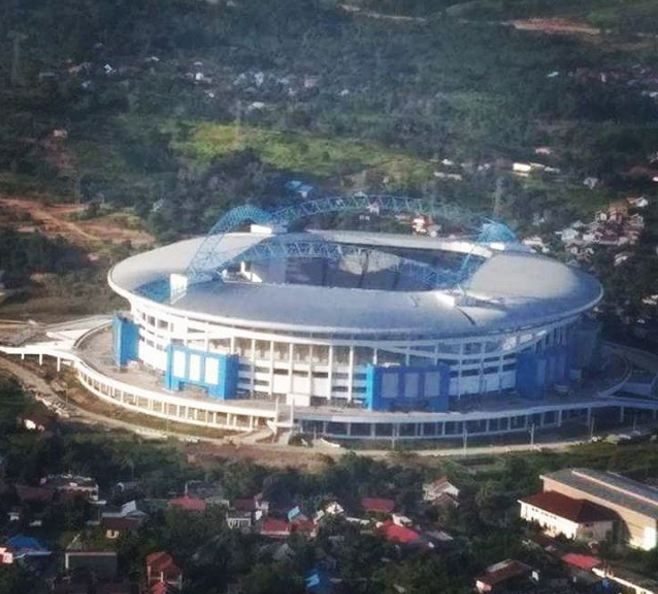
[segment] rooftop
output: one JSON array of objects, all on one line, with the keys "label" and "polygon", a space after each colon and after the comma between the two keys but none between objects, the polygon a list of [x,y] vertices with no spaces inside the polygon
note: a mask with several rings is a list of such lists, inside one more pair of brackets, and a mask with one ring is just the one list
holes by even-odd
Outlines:
[{"label": "rooftop", "polygon": [[611,521],[615,519],[615,514],[605,508],[582,499],[575,499],[554,491],[544,491],[522,499],[520,501],[543,510],[552,514],[579,524],[590,522],[607,521]]},{"label": "rooftop", "polygon": [[[594,278],[579,270],[542,256],[518,250],[488,250],[488,258],[462,286],[467,294],[478,297],[480,301],[454,306],[445,300],[446,293],[438,290],[395,291],[374,289],[240,282],[211,282],[192,285],[173,305],[162,306],[249,326],[285,330],[303,328],[307,332],[412,332],[461,336],[508,328],[510,324],[521,325],[559,318],[592,307],[602,296],[601,286]],[[204,238],[198,238],[179,242],[136,255],[119,263],[110,271],[109,280],[113,287],[126,297],[133,296],[146,284],[168,280],[171,273],[183,274]],[[327,240],[382,249],[396,248],[429,254],[453,252],[470,253],[476,246],[460,240],[449,241],[436,238],[352,232],[318,232],[299,235],[321,235]],[[231,233],[222,240],[228,252],[239,253],[263,239],[263,235],[248,233]]]},{"label": "rooftop", "polygon": [[571,487],[591,496],[599,498],[609,503],[625,508],[654,519],[658,520],[658,489],[642,483],[629,479],[618,474],[588,469],[577,469],[565,469],[548,474],[544,477]]}]

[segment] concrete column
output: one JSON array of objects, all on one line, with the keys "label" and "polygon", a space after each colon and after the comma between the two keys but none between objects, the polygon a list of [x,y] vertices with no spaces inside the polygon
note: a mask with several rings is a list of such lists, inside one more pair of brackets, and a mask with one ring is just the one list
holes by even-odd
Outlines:
[{"label": "concrete column", "polygon": [[56,362],[57,367],[56,365],[57,372],[60,372],[61,370],[61,358],[59,357],[57,357]]},{"label": "concrete column", "polygon": [[254,395],[255,379],[255,365],[256,351],[255,349],[256,345],[256,341],[253,337],[251,340],[251,354],[250,361],[251,365],[250,386],[250,395]]},{"label": "concrete column", "polygon": [[40,367],[43,363],[43,354],[41,353],[39,353],[38,357]]},{"label": "concrete column", "polygon": [[625,410],[624,406],[620,406],[620,423],[623,423],[624,419],[624,416]]},{"label": "concrete column", "polygon": [[293,343],[289,343],[289,352],[288,356],[289,360],[288,369],[288,391],[290,394],[293,390],[293,370],[294,366],[293,362],[294,352],[294,347]]},{"label": "concrete column", "polygon": [[375,436],[376,438],[376,424],[374,423],[370,423],[370,436],[374,438]]},{"label": "concrete column", "polygon": [[333,346],[329,344],[328,349],[328,376],[327,380],[328,384],[328,397],[329,401],[332,397],[333,387]]},{"label": "concrete column", "polygon": [[346,427],[346,434],[347,436],[351,436],[352,434],[352,423],[348,422],[349,423],[345,423]]},{"label": "concrete column", "polygon": [[348,374],[348,399],[347,397],[348,402],[351,402],[353,398],[353,388],[354,366],[354,346],[349,346],[349,356],[348,367],[349,365]]},{"label": "concrete column", "polygon": [[274,341],[270,340],[270,359],[269,382],[269,395],[271,396],[273,395],[274,361]]},{"label": "concrete column", "polygon": [[557,422],[557,426],[560,427],[562,426],[563,418],[563,410],[559,408],[558,413]]}]

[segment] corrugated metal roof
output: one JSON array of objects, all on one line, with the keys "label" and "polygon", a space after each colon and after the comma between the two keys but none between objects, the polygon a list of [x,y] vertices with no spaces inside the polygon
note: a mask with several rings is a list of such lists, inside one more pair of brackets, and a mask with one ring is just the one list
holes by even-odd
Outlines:
[{"label": "corrugated metal roof", "polygon": [[658,489],[649,486],[627,478],[617,474],[588,469],[578,469],[565,469],[545,475],[548,478],[596,497],[646,516],[658,520]]}]

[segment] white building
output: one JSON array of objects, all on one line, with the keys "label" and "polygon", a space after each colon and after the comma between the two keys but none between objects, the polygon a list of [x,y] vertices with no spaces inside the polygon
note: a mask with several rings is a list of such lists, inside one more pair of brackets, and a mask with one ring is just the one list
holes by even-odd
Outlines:
[{"label": "white building", "polygon": [[553,538],[560,535],[572,540],[602,541],[608,538],[612,538],[615,515],[607,509],[585,500],[572,498],[557,492],[545,491],[519,500],[521,506],[520,517],[529,522],[539,524],[545,533]]}]

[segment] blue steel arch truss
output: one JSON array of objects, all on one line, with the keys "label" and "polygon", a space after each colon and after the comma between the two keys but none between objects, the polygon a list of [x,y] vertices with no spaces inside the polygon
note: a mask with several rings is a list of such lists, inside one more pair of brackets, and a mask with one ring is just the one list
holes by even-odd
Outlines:
[{"label": "blue steel arch truss", "polygon": [[[268,211],[253,205],[244,205],[233,209],[220,218],[209,232],[188,266],[187,275],[191,282],[195,282],[213,277],[216,270],[224,266],[227,256],[221,246],[224,236],[247,222],[284,227],[293,222],[311,216],[336,212],[359,212],[425,215],[439,221],[448,222],[459,226],[473,235],[476,242],[488,243],[494,241],[517,241],[514,234],[506,225],[491,220],[479,213],[474,213],[454,205],[417,198],[402,196],[380,195],[369,195],[361,193],[348,196],[329,196],[299,203]],[[462,270],[467,270],[466,262],[471,259],[466,257]]]}]

